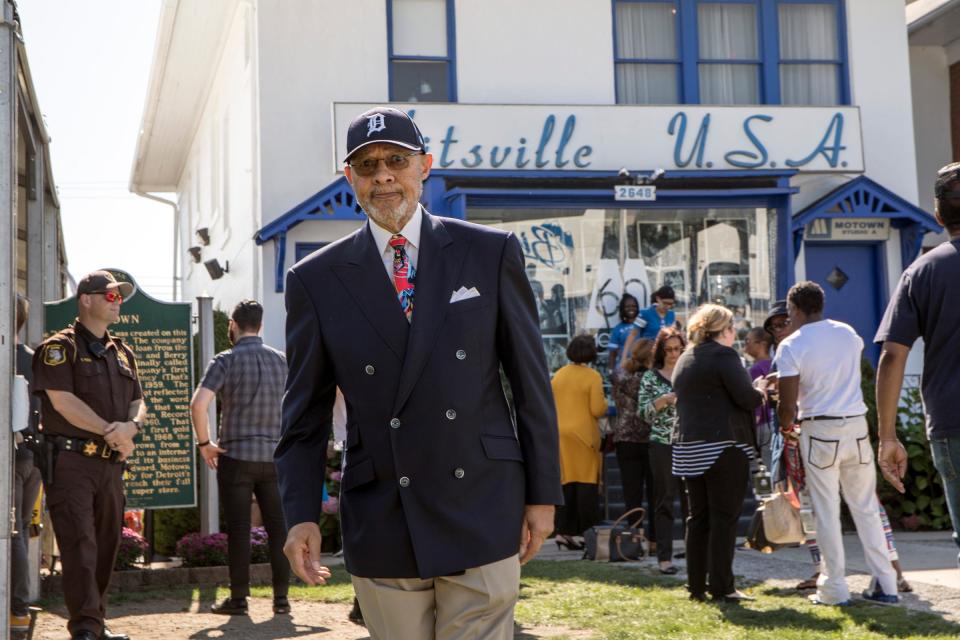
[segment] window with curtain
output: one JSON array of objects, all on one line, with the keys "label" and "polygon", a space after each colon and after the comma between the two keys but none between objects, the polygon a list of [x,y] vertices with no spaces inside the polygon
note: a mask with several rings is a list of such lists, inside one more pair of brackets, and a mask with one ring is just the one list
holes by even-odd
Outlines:
[{"label": "window with curtain", "polygon": [[778,5],[780,69],[779,67],[781,103],[797,105],[833,105],[839,103],[839,77],[841,65],[837,21],[837,7],[832,4],[783,4]]},{"label": "window with curtain", "polygon": [[618,1],[615,5],[615,67],[618,104],[675,104],[680,102],[679,77],[679,61],[677,37],[677,6],[672,2],[632,2]]},{"label": "window with curtain", "polygon": [[617,102],[631,104],[663,104],[680,103],[734,105],[756,104],[823,105],[846,104],[849,100],[843,21],[843,0],[614,0],[613,5],[615,74]]},{"label": "window with curtain", "polygon": [[756,104],[761,102],[760,89],[760,51],[757,18],[757,8],[754,4],[736,3],[700,3],[697,9],[699,55],[698,72],[700,102],[708,104]]},{"label": "window with curtain", "polygon": [[390,99],[394,101],[417,102],[443,102],[456,101],[452,35],[453,6],[449,0],[388,0],[388,27],[390,35]]}]

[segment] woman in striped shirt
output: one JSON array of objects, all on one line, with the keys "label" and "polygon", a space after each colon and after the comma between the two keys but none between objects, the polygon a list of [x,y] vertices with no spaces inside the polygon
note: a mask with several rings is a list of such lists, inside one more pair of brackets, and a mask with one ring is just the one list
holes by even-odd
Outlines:
[{"label": "woman in striped shirt", "polygon": [[701,307],[688,322],[688,336],[691,346],[681,356],[674,370],[673,385],[677,398],[678,423],[673,443],[673,473],[686,481],[690,512],[686,541],[688,585],[692,599],[704,601],[707,591],[717,600],[735,602],[751,598],[736,590],[732,568],[737,525],[748,483],[750,462],[757,455],[753,410],[762,403],[764,394],[754,387],[737,353],[732,347],[735,337],[732,313],[724,307],[708,304]]}]

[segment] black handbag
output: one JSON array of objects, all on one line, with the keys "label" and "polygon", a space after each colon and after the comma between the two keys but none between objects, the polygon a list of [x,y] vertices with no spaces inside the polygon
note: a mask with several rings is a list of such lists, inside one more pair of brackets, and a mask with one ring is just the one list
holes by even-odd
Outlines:
[{"label": "black handbag", "polygon": [[[584,532],[585,549],[584,554],[584,559],[602,562],[614,562],[640,560],[645,554],[645,546],[646,540],[642,527],[645,510],[639,507],[626,512],[611,524],[602,524],[592,527]],[[640,514],[632,525],[624,522],[628,517],[636,513]]]}]

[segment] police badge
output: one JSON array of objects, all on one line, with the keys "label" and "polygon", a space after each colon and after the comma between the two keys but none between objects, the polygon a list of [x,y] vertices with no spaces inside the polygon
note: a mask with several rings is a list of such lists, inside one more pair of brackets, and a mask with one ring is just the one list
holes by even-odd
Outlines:
[{"label": "police badge", "polygon": [[45,347],[43,357],[44,364],[51,366],[56,366],[65,363],[66,359],[63,345],[57,344],[50,344]]}]

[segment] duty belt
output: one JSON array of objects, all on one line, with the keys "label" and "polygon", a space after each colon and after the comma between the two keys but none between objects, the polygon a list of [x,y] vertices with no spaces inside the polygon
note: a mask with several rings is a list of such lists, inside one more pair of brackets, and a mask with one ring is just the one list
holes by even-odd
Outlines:
[{"label": "duty belt", "polygon": [[61,451],[69,451],[79,453],[87,457],[104,459],[113,462],[118,460],[120,453],[112,449],[106,443],[91,439],[72,438],[61,436],[56,436],[54,440],[56,448]]}]

